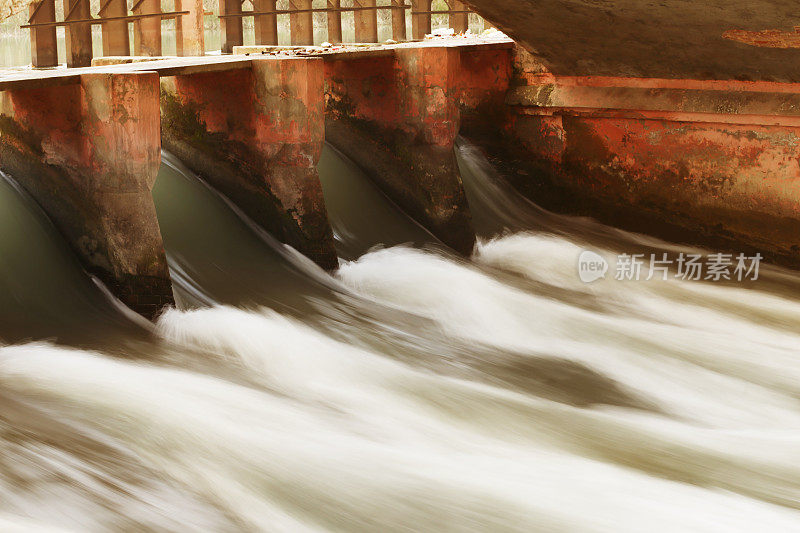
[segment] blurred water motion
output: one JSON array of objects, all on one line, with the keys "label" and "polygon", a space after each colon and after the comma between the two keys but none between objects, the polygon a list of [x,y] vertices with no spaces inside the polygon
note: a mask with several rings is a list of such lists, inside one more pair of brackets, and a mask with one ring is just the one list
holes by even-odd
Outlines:
[{"label": "blurred water motion", "polygon": [[17,343],[0,348],[0,529],[27,531],[305,531],[800,531],[800,310],[795,273],[765,266],[759,283],[725,285],[672,280],[622,283],[609,278],[585,285],[577,276],[577,256],[586,248],[602,254],[679,248],[581,219],[548,214],[507,189],[474,147],[462,140],[457,153],[481,241],[469,261],[450,254],[388,201],[342,156],[328,147],[320,170],[343,264],[332,277],[251,226],[167,153],[154,195],[181,309],[167,312],[152,329],[127,316],[81,273],[40,212],[9,182],[0,187],[0,260],[3,339]]}]

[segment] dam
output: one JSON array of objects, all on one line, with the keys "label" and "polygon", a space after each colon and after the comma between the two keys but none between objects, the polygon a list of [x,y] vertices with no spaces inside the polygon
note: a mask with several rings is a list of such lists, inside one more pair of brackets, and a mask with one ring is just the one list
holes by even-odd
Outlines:
[{"label": "dam", "polygon": [[209,2],[39,0],[0,7],[14,29],[0,35],[0,48],[22,35],[17,55],[0,66],[0,527],[1,531],[800,531],[800,472],[796,472],[800,418],[800,239],[800,73],[788,10],[773,0],[698,5],[676,0],[657,5],[633,2],[364,0]]}]

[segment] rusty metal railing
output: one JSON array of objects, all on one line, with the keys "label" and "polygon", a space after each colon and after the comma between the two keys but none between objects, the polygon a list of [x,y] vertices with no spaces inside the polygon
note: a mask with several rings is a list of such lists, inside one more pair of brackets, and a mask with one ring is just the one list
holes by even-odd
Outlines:
[{"label": "rusty metal railing", "polygon": [[[66,63],[68,67],[89,66],[92,60],[92,25],[101,25],[103,56],[162,56],[161,20],[176,19],[177,55],[204,55],[204,14],[202,0],[175,0],[175,11],[161,11],[161,0],[138,0],[128,9],[127,0],[104,0],[96,16],[91,15],[90,0],[65,0],[64,19],[57,22],[55,0],[40,0],[31,5],[27,24],[20,27],[30,29],[31,54],[33,67],[50,67],[58,65],[56,27],[64,27],[66,38]],[[467,31],[470,12],[462,1],[447,0],[448,10],[432,10],[432,0],[413,0],[407,5],[404,0],[389,0],[388,5],[377,5],[377,0],[353,0],[353,6],[342,6],[341,0],[327,0],[327,8],[313,8],[311,0],[289,0],[289,9],[277,9],[277,0],[252,0],[253,10],[242,10],[243,0],[219,0],[219,13],[222,53],[231,53],[234,46],[242,45],[244,38],[243,17],[253,17],[256,45],[278,45],[278,15],[289,15],[291,43],[295,45],[314,45],[314,13],[326,13],[328,41],[334,44],[342,42],[342,13],[353,12],[355,24],[355,42],[378,43],[378,12],[385,10],[391,11],[392,38],[397,41],[407,41],[406,12],[410,10],[413,39],[422,39],[432,31],[432,15],[448,15],[450,27],[458,33]],[[129,24],[133,24],[133,51],[129,37]]]}]

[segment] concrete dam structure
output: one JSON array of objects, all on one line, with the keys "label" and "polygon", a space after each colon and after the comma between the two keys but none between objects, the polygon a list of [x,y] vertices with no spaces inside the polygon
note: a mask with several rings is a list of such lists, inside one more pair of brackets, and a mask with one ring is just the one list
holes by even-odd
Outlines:
[{"label": "concrete dam structure", "polygon": [[0,531],[407,532],[553,533],[800,532],[800,212],[798,33],[791,25],[792,4],[779,1],[491,0],[174,0],[0,0],[0,57]]},{"label": "concrete dam structure", "polygon": [[[656,38],[613,32],[618,17],[642,18],[639,8],[599,9],[578,2],[569,10],[557,2],[482,5],[479,1],[473,7],[519,42],[454,39],[409,44],[313,50],[314,58],[278,50],[271,44],[241,47],[241,18],[223,18],[228,50],[245,55],[215,58],[159,60],[125,65],[8,74],[2,78],[2,169],[16,176],[46,209],[92,271],[129,305],[150,317],[171,301],[167,269],[149,196],[162,144],[275,236],[329,270],[338,266],[315,167],[325,138],[365,170],[387,195],[446,244],[463,254],[470,254],[475,238],[453,150],[456,135],[467,132],[493,157],[519,169],[510,173],[512,183],[532,200],[557,211],[591,215],[609,223],[678,240],[760,252],[777,263],[799,265],[800,181],[797,147],[800,111],[794,63],[778,59],[793,52],[789,41],[744,39],[750,29],[727,29],[725,19],[701,20],[680,36],[669,32]],[[558,28],[572,12],[599,20],[585,36]],[[291,42],[308,43],[310,25],[297,19]],[[748,28],[775,22],[768,17],[750,22]],[[678,51],[694,45],[691,61]],[[423,36],[431,20],[413,27]],[[401,37],[405,26],[394,24],[394,33]],[[262,32],[260,39],[275,42],[276,37]],[[577,44],[592,44],[584,55]],[[653,45],[669,51],[655,55]]]}]

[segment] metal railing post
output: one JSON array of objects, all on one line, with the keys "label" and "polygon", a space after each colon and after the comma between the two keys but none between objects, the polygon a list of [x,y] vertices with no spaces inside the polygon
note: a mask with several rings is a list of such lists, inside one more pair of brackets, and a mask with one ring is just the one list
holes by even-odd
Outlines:
[{"label": "metal railing post", "polygon": [[[130,54],[130,47],[128,27],[128,21],[124,20],[115,20],[105,21],[101,23],[102,44],[103,56],[126,56]],[[123,17],[127,16],[127,5],[125,0],[107,0],[101,6],[98,13],[100,18],[111,17]]]},{"label": "metal railing post", "polygon": [[[134,21],[134,53],[138,56],[162,56],[161,18],[154,16],[149,16]],[[149,15],[156,14],[161,12],[160,0],[139,0],[132,9],[133,13],[137,15]]]},{"label": "metal railing post", "polygon": [[[239,46],[243,45],[243,25],[241,16],[222,17],[220,22],[221,38],[221,49],[222,53],[232,53],[234,46]],[[219,9],[220,15],[237,15],[242,13],[242,4],[241,0],[219,0]]]},{"label": "metal railing post", "polygon": [[327,0],[327,6],[329,10],[327,13],[328,41],[333,44],[337,44],[343,42],[341,11],[337,10],[341,8],[341,0]]},{"label": "metal railing post", "polygon": [[432,0],[411,0],[412,8],[412,38],[416,40],[420,40],[424,39],[426,34],[430,34],[432,30],[432,17],[431,12]]},{"label": "metal railing post", "polygon": [[448,0],[448,3],[454,12],[449,15],[449,27],[453,29],[457,34],[460,33],[466,32],[469,26],[469,15],[467,12],[467,7],[464,2],[457,0]]},{"label": "metal railing post", "polygon": [[176,17],[176,51],[178,56],[201,56],[205,54],[204,24],[204,19],[205,11],[202,0],[175,0],[175,4],[176,11],[188,11],[189,13]]},{"label": "metal railing post", "polygon": [[[32,63],[33,67],[50,67],[57,66],[58,62],[56,30],[56,26],[30,27],[30,38]],[[55,22],[55,0],[41,0],[40,2],[29,6],[29,18],[28,22],[37,24],[44,23]]]},{"label": "metal railing post", "polygon": [[406,15],[405,4],[405,0],[392,0],[391,5],[396,8],[392,10],[392,33],[394,41],[403,41],[407,40]]},{"label": "metal railing post", "polygon": [[355,38],[356,42],[369,43],[378,43],[377,9],[374,9],[377,5],[376,0],[354,0],[354,7],[371,8],[373,9],[361,9],[354,12],[355,26]]},{"label": "metal railing post", "polygon": [[290,13],[290,23],[291,45],[314,45],[313,24],[312,0],[290,0],[290,9],[302,10],[300,12]]},{"label": "metal railing post", "polygon": [[[254,16],[255,45],[278,45],[278,36],[277,15],[272,14],[270,15],[258,15]],[[271,12],[276,10],[276,0],[253,0],[253,7],[255,11],[262,12]]]},{"label": "metal railing post", "polygon": [[[90,66],[93,55],[92,48],[91,24],[87,22],[79,22],[81,23],[68,24],[66,30],[66,49],[67,57],[66,59],[67,67],[83,67]],[[65,0],[65,21],[87,20],[91,17],[89,0]]]}]

